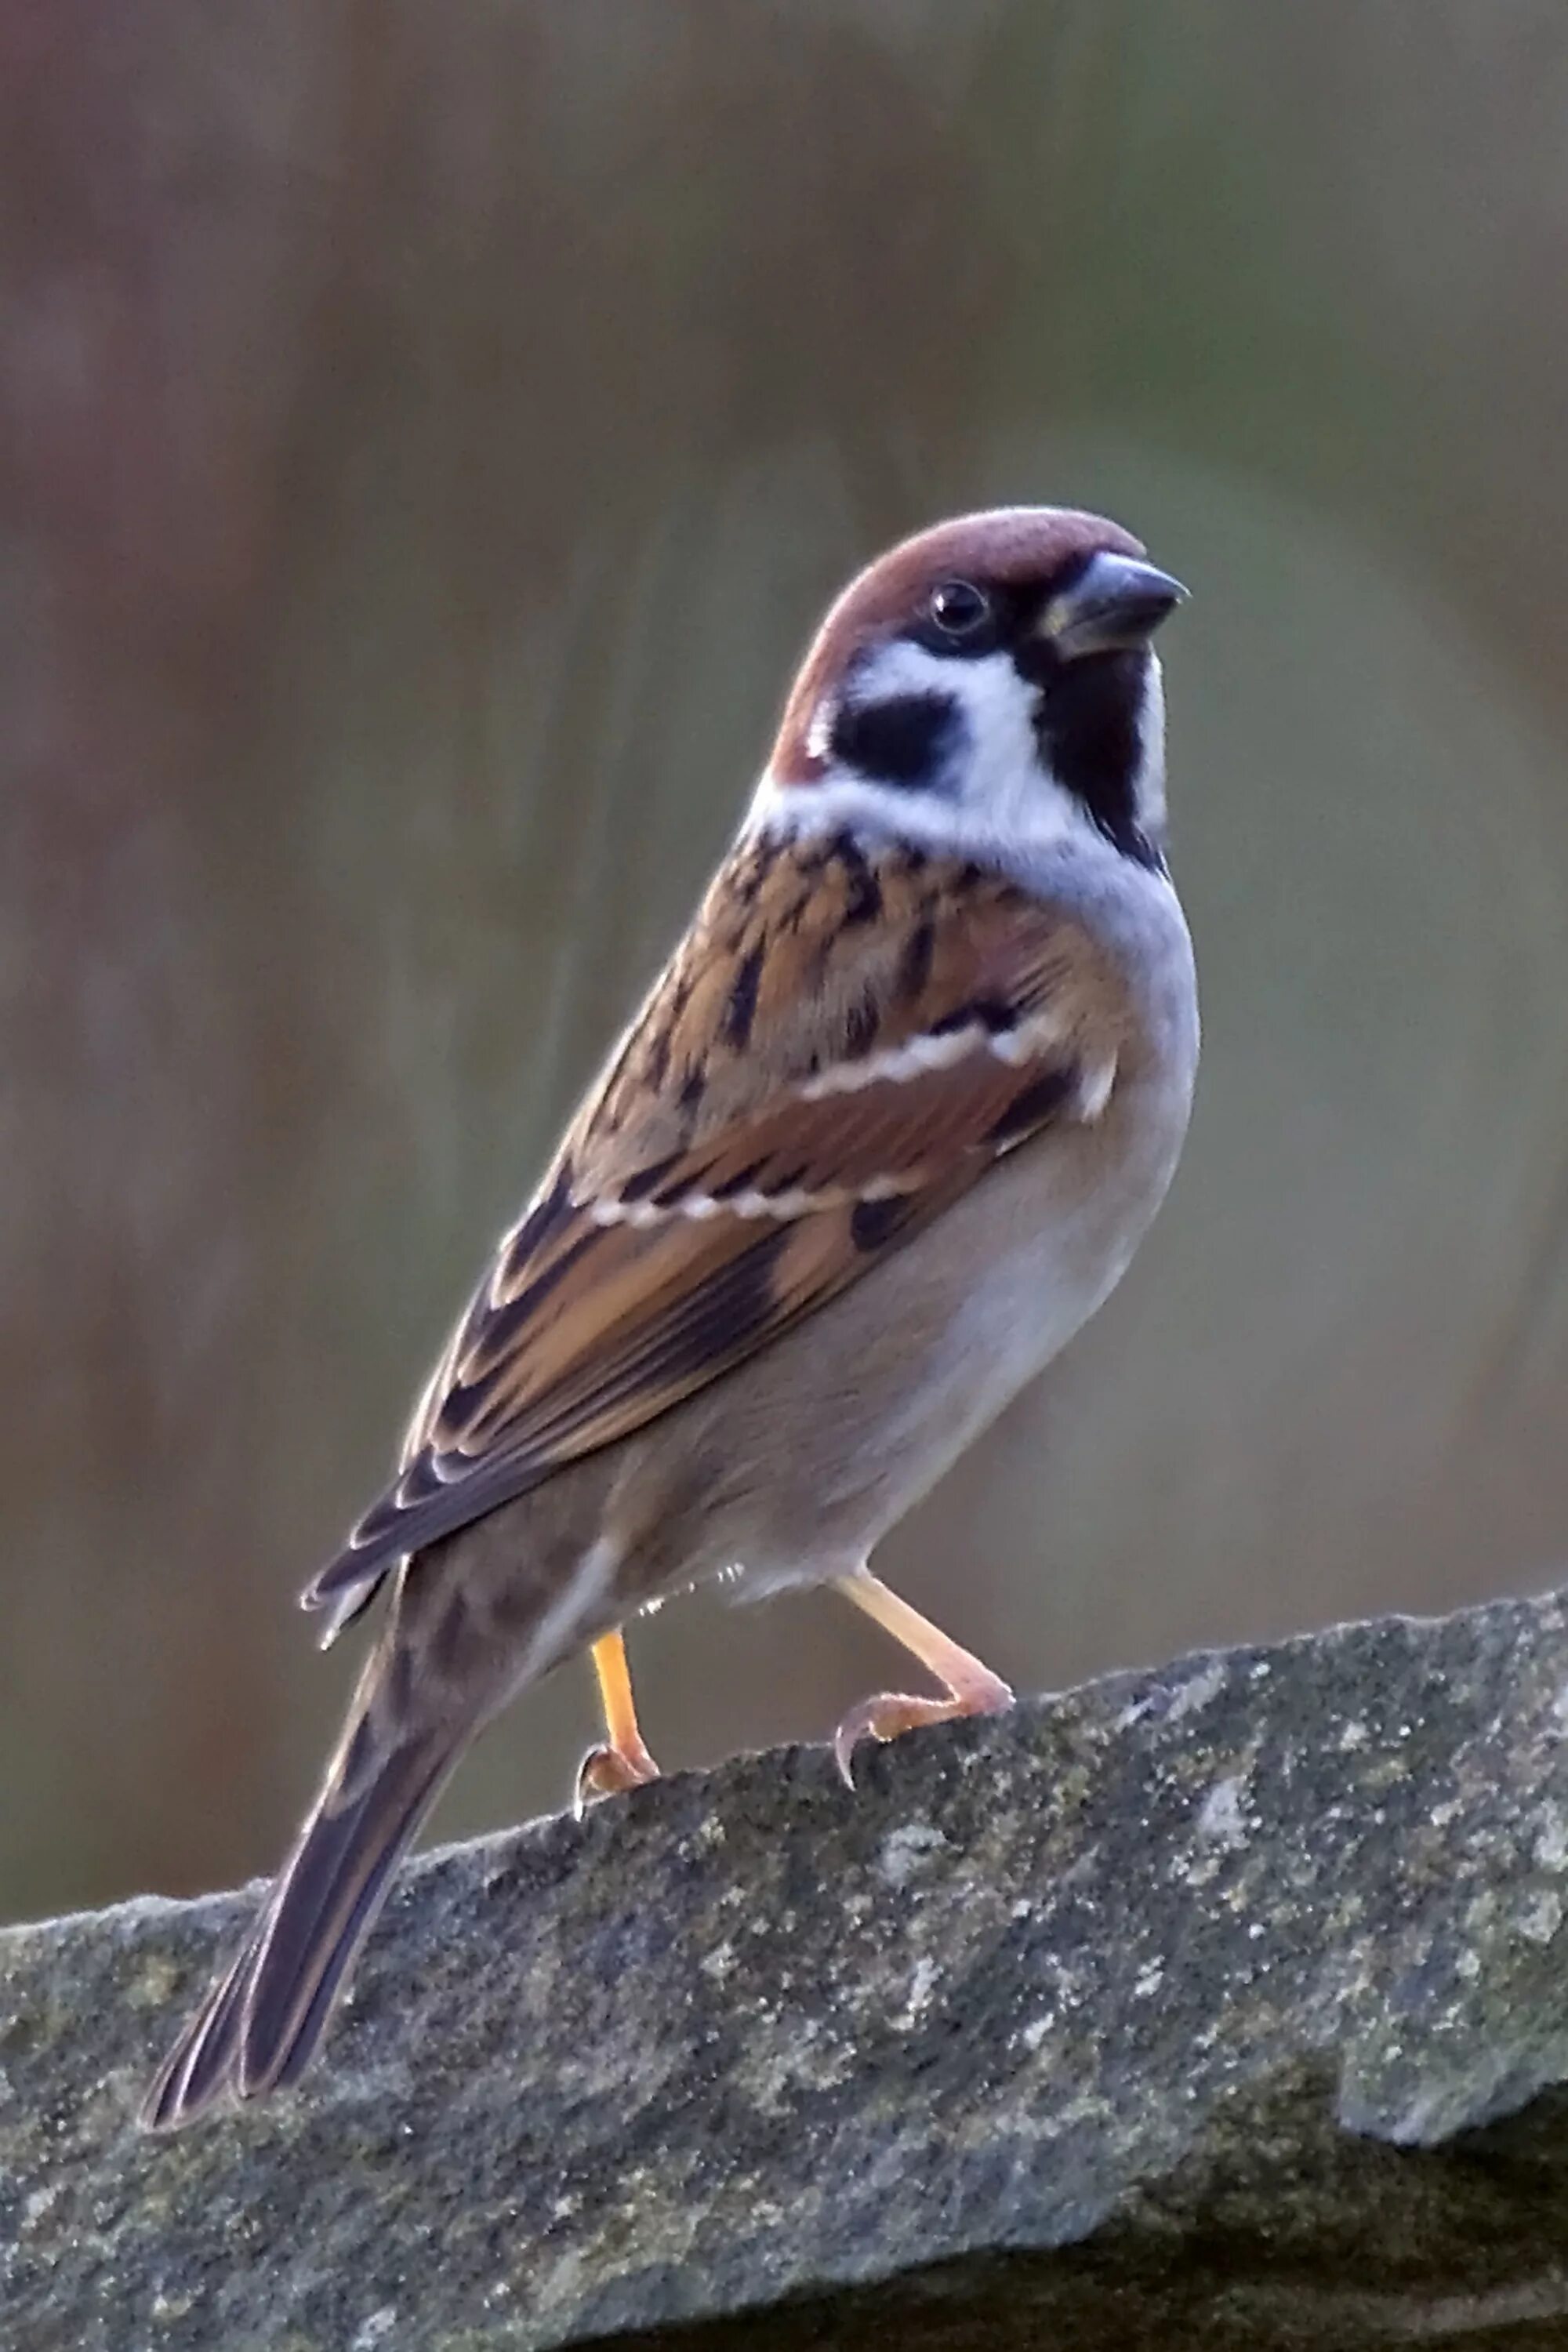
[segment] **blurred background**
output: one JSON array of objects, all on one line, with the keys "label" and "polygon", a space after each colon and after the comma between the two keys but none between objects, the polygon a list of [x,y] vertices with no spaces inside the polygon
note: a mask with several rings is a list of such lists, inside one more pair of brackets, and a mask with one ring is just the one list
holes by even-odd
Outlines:
[{"label": "blurred background", "polygon": [[[1207,1049],[1190,1148],[1166,1213],[1120,1294],[1070,1353],[885,1549],[883,1572],[1026,1690],[1206,1643],[1546,1584],[1568,1548],[1568,21],[1560,0],[1134,4],[1134,0],[549,1],[0,1],[0,1916],[227,1882],[270,1865],[312,1783],[356,1661],[318,1658],[292,1596],[380,1483],[428,1361],[609,1036],[680,925],[748,791],[794,660],[826,597],[888,538],[947,510],[1007,499],[1096,505],[1131,524],[1195,593],[1166,639],[1178,874],[1199,947]],[[747,1612],[692,1600],[632,1632],[647,1731],[667,1769],[828,1727],[893,1662],[849,1611],[820,1595]],[[585,1665],[528,1696],[467,1767],[437,1826],[466,1831],[561,1803],[593,1722]]]}]

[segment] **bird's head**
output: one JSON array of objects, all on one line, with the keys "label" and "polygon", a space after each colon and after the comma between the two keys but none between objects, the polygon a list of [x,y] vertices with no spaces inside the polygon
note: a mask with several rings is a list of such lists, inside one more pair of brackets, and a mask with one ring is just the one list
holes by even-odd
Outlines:
[{"label": "bird's head", "polygon": [[796,678],[752,816],[797,829],[847,823],[966,853],[989,843],[1044,845],[1077,832],[1098,837],[1142,865],[1161,863],[1164,818],[1163,693],[1152,636],[1185,592],[1146,560],[1142,544],[1114,523],[1081,511],[1020,506],[950,520],[895,546],[855,579],[831,607]]}]

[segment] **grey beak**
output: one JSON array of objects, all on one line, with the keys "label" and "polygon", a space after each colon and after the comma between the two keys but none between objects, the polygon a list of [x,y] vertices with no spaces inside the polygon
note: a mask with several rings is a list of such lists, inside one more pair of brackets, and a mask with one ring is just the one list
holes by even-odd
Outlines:
[{"label": "grey beak", "polygon": [[1071,660],[1089,654],[1143,646],[1177,604],[1186,600],[1187,592],[1175,579],[1142,561],[1104,551],[1095,553],[1075,582],[1049,600],[1040,616],[1039,628],[1063,659]]}]

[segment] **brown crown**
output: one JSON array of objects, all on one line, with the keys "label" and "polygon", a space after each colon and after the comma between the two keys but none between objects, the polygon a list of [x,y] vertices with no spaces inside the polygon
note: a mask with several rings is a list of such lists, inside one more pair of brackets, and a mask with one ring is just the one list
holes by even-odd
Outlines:
[{"label": "brown crown", "polygon": [[857,576],[831,606],[802,665],[784,709],[769,768],[777,782],[805,784],[816,780],[825,763],[806,745],[812,719],[824,696],[860,648],[914,622],[931,588],[953,576],[999,587],[1047,580],[1071,559],[1103,550],[1141,558],[1146,551],[1140,541],[1100,516],[1066,509],[1016,507],[967,515],[941,522],[893,546]]}]

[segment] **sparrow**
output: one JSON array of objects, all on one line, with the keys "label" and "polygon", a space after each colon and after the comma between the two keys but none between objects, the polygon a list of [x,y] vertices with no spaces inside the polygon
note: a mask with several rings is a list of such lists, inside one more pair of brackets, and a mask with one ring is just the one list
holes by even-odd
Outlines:
[{"label": "sparrow", "polygon": [[579,1797],[630,1788],[657,1774],[638,1726],[620,1629],[676,1591],[726,1575],[743,1595],[830,1583],[930,1671],[941,1696],[883,1692],[851,1710],[835,1742],[847,1778],[857,1742],[1011,1704],[1005,1683],[869,1573],[874,1547],[1107,1297],[1167,1192],[1187,1127],[1199,1041],[1193,949],[1166,865],[1163,688],[1151,638],[1185,593],[1123,529],[1083,511],[1017,507],[944,521],[882,554],[838,596],[805,657],[754,796],[694,919],[574,1116],[524,1216],[502,1239],[417,1408],[395,1477],[302,1597],[333,1638],[381,1594],[388,1603],[318,1796],[250,1933],[158,2074],[142,2112],[150,2126],[180,2125],[222,2096],[249,2099],[294,2084],[317,2048],[397,1864],[468,1743],[517,1692],[585,1649],[598,1675],[606,1735],[580,1769]]}]

